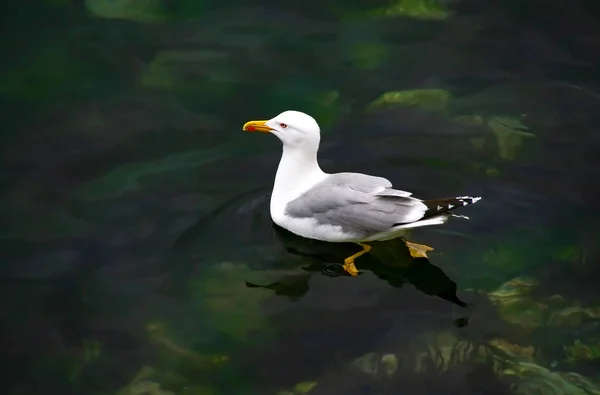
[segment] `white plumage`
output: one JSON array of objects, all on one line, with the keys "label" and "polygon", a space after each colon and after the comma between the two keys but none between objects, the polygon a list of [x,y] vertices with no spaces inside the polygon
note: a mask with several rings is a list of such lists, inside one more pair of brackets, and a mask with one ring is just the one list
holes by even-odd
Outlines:
[{"label": "white plumage", "polygon": [[449,210],[479,201],[480,197],[465,196],[425,201],[414,197],[410,192],[394,189],[391,182],[385,178],[356,173],[325,173],[318,164],[317,156],[320,140],[320,129],[313,117],[298,111],[286,111],[269,120],[247,122],[243,129],[247,131],[268,132],[278,137],[283,143],[283,151],[276,175],[270,203],[270,215],[276,224],[298,235],[308,238],[332,242],[363,242],[392,239],[401,236],[408,228],[443,224],[452,215]]}]

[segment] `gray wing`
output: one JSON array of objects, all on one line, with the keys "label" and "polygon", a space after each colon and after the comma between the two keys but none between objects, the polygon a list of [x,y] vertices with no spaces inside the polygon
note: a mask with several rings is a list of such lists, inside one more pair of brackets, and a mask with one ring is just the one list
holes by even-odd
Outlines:
[{"label": "gray wing", "polygon": [[427,208],[420,200],[412,197],[410,192],[393,189],[390,181],[384,178],[355,173],[339,173],[330,175],[324,180],[296,199],[288,203],[286,207],[286,214],[293,217],[302,218],[313,217],[320,223],[342,227],[345,232],[353,233],[359,236],[367,236],[388,230],[396,224],[414,222],[422,218]]}]

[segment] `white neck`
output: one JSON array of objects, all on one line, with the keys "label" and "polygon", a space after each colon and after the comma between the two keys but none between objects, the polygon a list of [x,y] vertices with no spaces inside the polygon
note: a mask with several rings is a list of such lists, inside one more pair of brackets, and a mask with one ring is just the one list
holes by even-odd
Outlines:
[{"label": "white neck", "polygon": [[299,196],[314,185],[323,180],[326,176],[319,166],[317,159],[317,153],[318,147],[315,149],[301,149],[297,147],[287,147],[284,145],[282,155],[276,175],[270,203],[270,209],[271,215],[276,223],[275,217],[278,217],[284,214],[286,204]]}]

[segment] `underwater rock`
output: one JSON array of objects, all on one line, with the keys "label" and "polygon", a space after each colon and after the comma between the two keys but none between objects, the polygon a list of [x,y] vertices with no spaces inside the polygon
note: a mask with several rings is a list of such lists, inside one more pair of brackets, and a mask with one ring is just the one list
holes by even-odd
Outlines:
[{"label": "underwater rock", "polygon": [[294,393],[297,394],[304,394],[309,392],[317,383],[316,381],[304,381],[306,382],[301,382],[295,385],[294,388]]},{"label": "underwater rock", "polygon": [[398,369],[399,364],[398,359],[395,354],[385,354],[383,355],[375,353],[368,353],[352,361],[351,366],[355,369],[372,376],[376,377],[380,377],[382,372],[387,377],[391,377]]},{"label": "underwater rock", "polygon": [[386,354],[381,357],[381,363],[383,366],[383,368],[389,378],[390,377],[398,370],[398,364],[399,366],[398,360],[395,354]]},{"label": "underwater rock", "polygon": [[399,358],[395,353],[381,354],[372,352],[355,359],[351,364],[352,368],[368,375],[379,378],[388,378],[393,376],[399,369],[401,365],[408,368],[412,371],[419,372],[425,371],[429,360],[434,359],[438,365],[437,368],[441,371],[448,369],[454,364],[460,363],[470,359],[474,352],[480,351],[476,346],[470,343],[459,339],[453,334],[449,332],[432,333],[424,333],[415,340],[415,353],[410,355],[402,354]]},{"label": "underwater rock", "polygon": [[584,309],[585,313],[591,318],[596,318],[594,319],[600,318],[600,307],[592,307]]},{"label": "underwater rock", "polygon": [[494,291],[488,294],[491,301],[498,306],[498,315],[505,321],[515,325],[520,326],[528,331],[531,331],[540,326],[545,320],[548,313],[548,306],[543,303],[533,300],[527,296],[540,284],[534,278],[522,276],[523,277],[517,277],[507,282]]},{"label": "underwater rock", "polygon": [[506,160],[510,160],[515,159],[522,144],[524,139],[535,137],[534,134],[526,131],[528,128],[520,121],[522,120],[512,117],[494,117],[488,121],[488,125],[496,136],[499,149],[499,158]]},{"label": "underwater rock", "polygon": [[425,333],[422,337],[425,341],[426,347],[426,351],[419,354],[416,360],[415,371],[420,372],[426,370],[426,361],[433,359],[436,363],[436,368],[440,371],[445,371],[454,365],[469,360],[474,353],[479,351],[473,343],[459,339],[456,335],[450,332],[441,332],[439,333]]},{"label": "underwater rock", "polygon": [[499,316],[505,321],[531,331],[537,328],[543,324],[548,313],[548,306],[544,305],[543,303],[528,299],[523,299],[504,305],[499,306]]},{"label": "underwater rock", "polygon": [[530,294],[540,283],[535,278],[524,276],[520,276],[510,280],[502,285],[497,289],[487,294],[492,301],[503,303],[502,302],[512,301],[523,297]]},{"label": "underwater rock", "polygon": [[225,355],[213,355],[209,356],[200,354],[177,344],[167,336],[165,324],[154,322],[146,324],[146,329],[152,341],[160,347],[170,353],[178,356],[192,363],[195,367],[200,369],[213,367],[222,365],[229,361],[229,357]]},{"label": "underwater rock", "polygon": [[446,108],[452,97],[450,92],[440,89],[423,89],[419,90],[410,90],[386,92],[373,102],[371,103],[370,107],[376,107],[384,105],[399,105],[417,106],[433,110],[438,110]]},{"label": "underwater rock", "polygon": [[149,381],[141,381],[134,384],[127,388],[128,389],[124,392],[120,394],[125,395],[174,395],[174,393],[170,391],[166,391],[162,389],[160,384],[155,382]]},{"label": "underwater rock", "polygon": [[573,362],[591,360],[600,359],[600,344],[585,345],[578,339],[574,341],[573,346],[564,346],[565,353],[567,354],[567,362]]},{"label": "underwater rock", "polygon": [[559,310],[553,311],[548,319],[547,325],[550,326],[571,326],[571,327],[580,325],[582,321],[585,317],[590,317],[586,310],[580,307],[576,306],[571,307],[567,307]]},{"label": "underwater rock", "polygon": [[125,1],[95,0],[85,0],[86,9],[93,15],[97,17],[113,19],[122,19],[140,22],[151,22],[163,19],[162,3],[158,0],[137,0]]},{"label": "underwater rock", "polygon": [[487,294],[491,301],[497,306],[499,316],[507,322],[525,329],[529,332],[543,325],[551,327],[578,327],[587,319],[595,319],[600,318],[600,308],[594,307],[568,306],[564,297],[560,295],[553,295],[540,300],[534,300],[529,296],[538,284],[537,280],[529,277],[517,277],[507,282],[494,291]]},{"label": "underwater rock", "polygon": [[597,382],[576,373],[552,371],[535,363],[525,362],[520,362],[503,371],[504,375],[515,376],[519,378],[519,383],[515,393],[519,395],[600,395],[600,388]]},{"label": "underwater rock", "polygon": [[400,16],[426,20],[439,20],[447,18],[452,15],[451,11],[446,5],[444,1],[436,0],[398,0],[386,8],[378,9],[372,13],[374,14],[389,17],[396,17]]},{"label": "underwater rock", "polygon": [[252,270],[245,264],[234,262],[223,262],[200,271],[190,279],[191,298],[198,303],[199,309],[205,320],[213,325],[217,331],[228,335],[241,341],[253,341],[249,338],[251,331],[260,330],[264,333],[269,330],[267,317],[261,309],[261,303],[266,299],[272,296],[272,292],[260,292],[246,286],[246,281],[257,277],[257,272]]},{"label": "underwater rock", "polygon": [[117,391],[116,395],[174,395],[174,392],[163,390],[160,384],[149,379],[156,373],[154,369],[148,366],[143,366],[130,383],[125,387]]},{"label": "underwater rock", "polygon": [[216,393],[214,389],[210,387],[199,385],[195,385],[193,386],[184,388],[181,392],[178,393],[178,395],[215,395],[215,392]]},{"label": "underwater rock", "polygon": [[303,395],[307,393],[314,387],[317,385],[317,381],[304,381],[295,385],[293,389],[291,390],[284,390],[277,393],[277,395]]},{"label": "underwater rock", "polygon": [[522,346],[513,344],[504,339],[494,338],[488,342],[489,345],[499,349],[511,357],[514,358],[531,362],[535,361],[534,360],[534,355],[535,351],[534,347],[530,346]]},{"label": "underwater rock", "polygon": [[566,303],[564,298],[562,295],[556,294],[541,300],[545,303],[550,306],[562,306]]},{"label": "underwater rock", "polygon": [[376,375],[377,371],[378,371],[379,359],[377,354],[372,352],[373,353],[368,353],[356,359],[351,363],[352,367],[364,373],[371,375]]}]

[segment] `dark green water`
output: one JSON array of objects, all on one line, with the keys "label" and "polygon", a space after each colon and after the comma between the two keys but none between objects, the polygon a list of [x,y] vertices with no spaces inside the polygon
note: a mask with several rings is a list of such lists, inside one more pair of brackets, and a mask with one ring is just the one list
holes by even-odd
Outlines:
[{"label": "dark green water", "polygon": [[[599,210],[596,185],[600,177],[600,36],[598,4],[590,2],[435,0],[301,2],[133,0],[40,0],[6,7],[0,74],[3,162],[0,282],[0,350],[4,394],[291,395],[600,394]],[[289,108],[311,113],[322,126],[321,166],[327,171],[356,171],[379,175],[422,198],[480,194],[484,200],[462,211],[471,219],[413,231],[409,239],[435,247],[428,259],[411,259],[399,242],[386,243],[356,262],[362,274],[355,278],[343,275],[338,264],[357,247],[310,242],[275,228],[268,214],[268,200],[281,149],[275,136],[242,133],[241,126],[250,119],[267,119]]]}]

